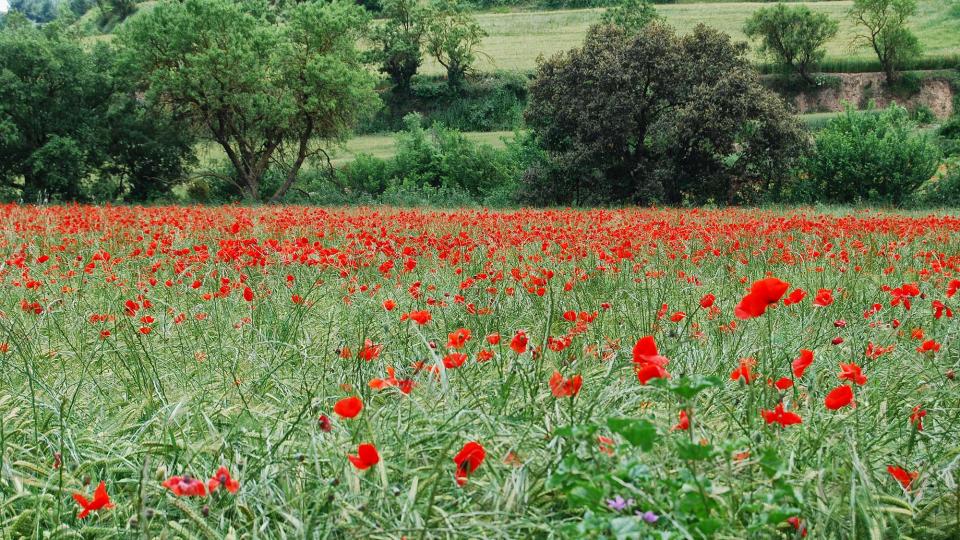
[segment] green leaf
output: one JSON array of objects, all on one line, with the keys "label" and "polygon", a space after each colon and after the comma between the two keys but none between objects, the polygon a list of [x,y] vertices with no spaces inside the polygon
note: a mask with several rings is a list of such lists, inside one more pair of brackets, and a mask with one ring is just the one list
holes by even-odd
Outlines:
[{"label": "green leaf", "polygon": [[719,387],[722,383],[720,378],[715,376],[707,377],[697,375],[695,376],[681,378],[667,382],[663,385],[666,389],[684,399],[689,400],[704,390],[714,387]]},{"label": "green leaf", "polygon": [[687,441],[678,442],[677,454],[680,459],[692,461],[704,461],[709,459],[713,456],[714,448],[712,444],[701,445]]},{"label": "green leaf", "polygon": [[658,437],[656,428],[651,422],[641,419],[617,418],[608,418],[607,424],[611,431],[620,435],[625,439],[633,446],[639,446],[645,451],[650,451],[653,447]]}]

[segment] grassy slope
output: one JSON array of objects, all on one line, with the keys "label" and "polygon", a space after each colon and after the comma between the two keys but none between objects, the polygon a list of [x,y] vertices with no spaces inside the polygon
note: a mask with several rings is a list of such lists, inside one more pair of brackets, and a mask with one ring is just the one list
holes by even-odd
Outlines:
[{"label": "grassy slope", "polygon": [[[526,70],[534,68],[539,54],[547,56],[579,45],[588,27],[599,20],[604,9],[571,10],[485,14],[478,15],[479,22],[490,34],[483,42],[482,51],[486,55],[477,66],[483,70],[501,69]],[[684,33],[701,22],[729,33],[736,39],[746,39],[741,30],[745,20],[764,4],[739,2],[738,3],[684,4],[657,5],[657,10],[668,22]],[[910,25],[920,38],[925,54],[944,54],[960,52],[960,21],[948,18],[948,6],[941,0],[919,1],[918,15],[911,20]],[[846,15],[853,2],[847,1],[831,2],[815,2],[807,4],[812,10],[824,12],[841,22],[840,34],[827,44],[828,58],[873,58],[872,50],[850,44],[856,32]],[[425,73],[441,73],[443,67],[428,61],[424,67]]]}]

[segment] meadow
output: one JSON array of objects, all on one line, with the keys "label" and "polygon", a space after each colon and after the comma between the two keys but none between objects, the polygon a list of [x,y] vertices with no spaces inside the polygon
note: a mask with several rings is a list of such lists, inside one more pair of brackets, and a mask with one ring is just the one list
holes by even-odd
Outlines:
[{"label": "meadow", "polygon": [[[599,22],[604,9],[585,9],[477,14],[477,20],[489,35],[482,42],[476,68],[481,71],[500,70],[533,70],[539,55],[548,56],[579,46],[582,42],[588,27]],[[764,3],[748,2],[656,4],[656,10],[666,21],[683,33],[689,32],[695,25],[702,23],[728,33],[736,39],[747,41],[742,29],[745,22]],[[926,56],[955,55],[960,51],[960,32],[955,18],[950,14],[950,4],[942,0],[924,0],[918,2],[918,13],[907,24],[916,34]],[[836,37],[827,42],[825,64],[841,64],[875,60],[874,52],[867,46],[854,42],[857,31],[847,14],[852,6],[852,1],[837,1],[801,3],[840,22],[840,30]],[[424,64],[422,72],[428,74],[440,74],[444,69],[429,57]],[[757,62],[765,60],[755,55]]]},{"label": "meadow", "polygon": [[956,538],[960,533],[960,496],[957,387],[960,220],[955,214],[830,209],[408,210],[387,208],[46,206],[3,205],[0,212],[0,532],[3,538],[441,538],[445,537],[770,538]]}]

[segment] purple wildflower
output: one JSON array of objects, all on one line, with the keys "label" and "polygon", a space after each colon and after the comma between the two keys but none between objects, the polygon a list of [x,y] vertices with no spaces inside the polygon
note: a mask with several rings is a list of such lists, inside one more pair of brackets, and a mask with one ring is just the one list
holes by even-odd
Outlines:
[{"label": "purple wildflower", "polygon": [[607,499],[606,503],[609,509],[617,511],[621,511],[634,504],[634,499],[629,499],[625,500],[622,496],[618,495],[611,499]]},{"label": "purple wildflower", "polygon": [[637,515],[641,517],[646,523],[653,524],[659,520],[659,516],[652,511],[648,511],[644,512],[637,511]]}]

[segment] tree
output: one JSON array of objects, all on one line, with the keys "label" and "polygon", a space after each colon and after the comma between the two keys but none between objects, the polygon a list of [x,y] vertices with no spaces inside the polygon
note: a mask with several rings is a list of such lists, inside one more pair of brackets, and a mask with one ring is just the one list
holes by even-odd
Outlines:
[{"label": "tree", "polygon": [[681,202],[732,202],[750,200],[785,177],[793,160],[804,150],[804,130],[787,110],[782,100],[764,87],[746,56],[746,44],[734,44],[728,35],[699,24],[690,34],[680,37],[670,27],[656,21],[634,34],[613,25],[591,27],[583,46],[540,63],[531,88],[525,118],[535,140],[546,151],[546,163],[536,163],[525,176],[528,198],[534,202],[557,204]]},{"label": "tree", "polygon": [[[187,135],[167,117],[145,109],[112,73],[114,56],[108,46],[102,44],[89,51],[56,21],[40,28],[27,24],[15,24],[0,33],[0,182],[8,193],[27,201],[98,199],[102,196],[136,198],[166,190],[182,174],[184,161],[192,152]],[[141,174],[154,163],[158,165],[149,176]]]},{"label": "tree", "polygon": [[850,16],[858,26],[862,27],[863,33],[857,35],[855,40],[869,45],[873,49],[879,60],[888,84],[896,80],[897,72],[910,60],[918,56],[921,51],[918,39],[906,26],[907,20],[917,12],[916,0],[855,0],[850,12]]},{"label": "tree", "polygon": [[302,3],[276,13],[263,4],[225,0],[189,0],[159,4],[155,9],[126,23],[118,35],[125,70],[137,78],[148,103],[167,108],[223,148],[235,174],[221,179],[232,183],[245,197],[260,202],[264,176],[271,166],[282,172],[284,179],[268,198],[272,203],[281,200],[294,183],[303,164],[310,158],[325,155],[326,146],[345,137],[359,116],[369,113],[377,102],[373,76],[363,69],[355,45],[368,20],[362,9],[345,1]]},{"label": "tree", "polygon": [[812,183],[811,189],[829,202],[848,203],[867,201],[900,204],[922,184],[934,175],[940,162],[940,153],[936,145],[925,135],[918,133],[905,108],[895,105],[883,111],[859,112],[849,109],[817,134],[814,151],[808,161],[807,169]]},{"label": "tree", "polygon": [[57,15],[57,11],[55,3],[51,0],[9,0],[9,10],[19,12],[26,16],[30,20],[39,23],[45,23],[54,20]]},{"label": "tree", "polygon": [[607,24],[619,26],[632,33],[638,32],[648,24],[660,18],[653,4],[648,0],[624,0],[623,2],[606,10],[601,19],[602,24]]},{"label": "tree", "polygon": [[447,71],[447,82],[450,89],[459,90],[468,71],[476,59],[477,49],[483,39],[487,34],[471,15],[455,2],[450,0],[439,2],[436,13],[427,25],[426,38],[426,47],[429,52]]},{"label": "tree", "polygon": [[794,71],[805,81],[812,84],[811,70],[821,61],[825,53],[823,45],[837,34],[840,25],[824,13],[816,13],[803,5],[788,7],[781,2],[774,6],[762,8],[754,12],[743,28],[747,37],[760,39],[760,50],[779,64]]},{"label": "tree", "polygon": [[395,92],[403,96],[409,92],[411,79],[415,75],[423,60],[422,51],[425,31],[433,16],[432,10],[419,4],[417,0],[383,0],[381,15],[385,18],[379,25],[375,25],[369,36],[374,48],[368,53],[368,60],[372,63],[379,64],[381,72],[387,74],[393,83]]}]

